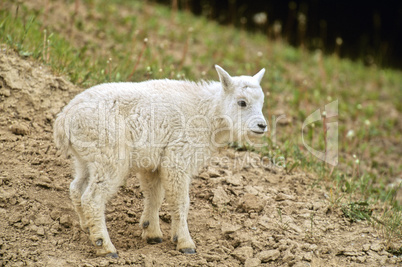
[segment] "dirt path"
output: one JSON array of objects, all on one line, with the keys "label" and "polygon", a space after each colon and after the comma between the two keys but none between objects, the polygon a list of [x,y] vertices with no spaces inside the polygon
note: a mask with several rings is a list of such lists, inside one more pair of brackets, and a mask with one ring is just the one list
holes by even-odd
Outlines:
[{"label": "dirt path", "polygon": [[147,245],[140,237],[141,231],[138,224],[142,209],[142,197],[137,179],[132,176],[107,207],[107,223],[111,237],[119,253],[119,259],[97,258],[86,234],[80,229],[68,195],[68,189],[71,178],[70,162],[58,153],[52,142],[52,126],[55,115],[76,94],[81,90],[60,77],[54,77],[47,68],[3,50],[0,55],[0,266],[158,266],[162,265],[211,266],[257,266],[261,265],[274,266],[355,266],[397,266],[402,260],[384,251],[384,244],[375,230],[365,222],[351,223],[343,217],[339,210],[331,208],[329,193],[314,184],[314,177],[301,173],[289,175],[250,152],[235,151],[231,149],[223,150],[200,175],[194,178],[191,190],[191,207],[189,217],[189,227],[197,247],[197,254],[190,256],[181,255],[168,239],[170,217],[164,204],[160,217],[166,241],[157,245]]}]

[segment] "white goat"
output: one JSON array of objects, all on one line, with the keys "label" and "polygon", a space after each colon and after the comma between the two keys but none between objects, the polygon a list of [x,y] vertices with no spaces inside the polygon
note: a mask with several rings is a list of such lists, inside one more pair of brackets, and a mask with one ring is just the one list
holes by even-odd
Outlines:
[{"label": "white goat", "polygon": [[138,175],[144,196],[144,209],[140,222],[143,229],[142,237],[150,244],[163,242],[159,222],[159,210],[165,194],[171,213],[171,240],[177,243],[177,249],[183,253],[189,254],[197,252],[187,226],[187,218],[189,207],[189,188],[191,177],[196,175],[215,149],[232,141],[243,141],[250,136],[258,136],[267,131],[267,125],[262,113],[264,94],[259,84],[265,72],[264,68],[254,76],[231,77],[225,70],[215,65],[221,82],[198,82],[163,80],[154,80],[138,83],[112,83],[95,86],[77,95],[59,114],[54,124],[54,139],[57,147],[65,153],[70,153],[75,161],[75,178],[70,186],[70,195],[79,217],[82,230],[89,231],[91,241],[95,245],[97,254],[118,257],[116,250],[109,237],[105,221],[105,206],[109,199],[113,197],[131,170]]}]

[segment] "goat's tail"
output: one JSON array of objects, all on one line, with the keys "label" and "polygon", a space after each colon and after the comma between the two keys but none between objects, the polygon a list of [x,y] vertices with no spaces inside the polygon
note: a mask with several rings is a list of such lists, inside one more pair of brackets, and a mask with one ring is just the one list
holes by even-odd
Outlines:
[{"label": "goat's tail", "polygon": [[57,148],[59,148],[62,153],[63,154],[67,156],[69,151],[70,145],[70,134],[69,123],[66,123],[66,113],[64,109],[60,114],[58,114],[54,124],[53,131],[53,135],[55,144]]}]

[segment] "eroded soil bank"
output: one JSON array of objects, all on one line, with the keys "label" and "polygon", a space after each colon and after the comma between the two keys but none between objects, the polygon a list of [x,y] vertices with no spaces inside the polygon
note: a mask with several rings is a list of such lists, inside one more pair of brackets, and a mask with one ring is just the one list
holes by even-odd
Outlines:
[{"label": "eroded soil bank", "polygon": [[260,161],[256,154],[228,149],[221,151],[217,158],[194,179],[191,189],[191,207],[189,215],[189,227],[197,247],[197,255],[186,256],[176,251],[174,244],[169,241],[170,218],[165,203],[160,214],[161,224],[165,239],[162,244],[150,245],[140,239],[141,231],[138,223],[142,210],[142,197],[137,179],[132,176],[107,207],[107,222],[111,238],[119,252],[119,259],[97,258],[86,234],[81,230],[68,195],[68,188],[72,178],[70,162],[58,153],[52,141],[52,126],[55,116],[66,103],[81,90],[61,77],[56,77],[46,68],[34,62],[20,58],[10,51],[2,50],[0,57],[0,266],[159,266],[163,265],[208,266],[287,266],[396,266],[402,264],[402,258],[394,256],[385,251],[384,241],[376,230],[365,222],[350,223],[330,202],[330,193],[314,184],[316,177],[303,173],[286,174],[283,170]]}]

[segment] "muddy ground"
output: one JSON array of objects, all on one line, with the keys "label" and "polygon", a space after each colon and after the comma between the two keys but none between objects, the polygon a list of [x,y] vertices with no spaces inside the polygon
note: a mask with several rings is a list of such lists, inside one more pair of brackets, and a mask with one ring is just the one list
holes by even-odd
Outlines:
[{"label": "muddy ground", "polygon": [[160,216],[165,242],[151,246],[141,239],[139,220],[142,210],[142,197],[136,177],[130,177],[118,194],[109,204],[107,210],[107,223],[111,237],[119,253],[119,259],[97,258],[87,236],[80,228],[69,197],[68,188],[72,178],[70,160],[63,157],[55,148],[52,139],[52,126],[55,116],[70,99],[84,89],[74,86],[62,77],[56,77],[47,68],[27,59],[23,59],[4,48],[0,54],[0,266],[174,266],[178,265],[189,266],[325,266],[396,266],[402,264],[402,259],[386,252],[384,242],[379,233],[365,221],[352,223],[344,217],[339,209],[331,205],[329,192],[325,191],[323,186],[315,183],[317,177],[304,173],[288,174],[283,170],[270,164],[251,152],[224,149],[212,163],[193,179],[190,196],[189,228],[197,247],[197,255],[181,255],[169,239],[169,227],[170,217],[164,203]]}]

